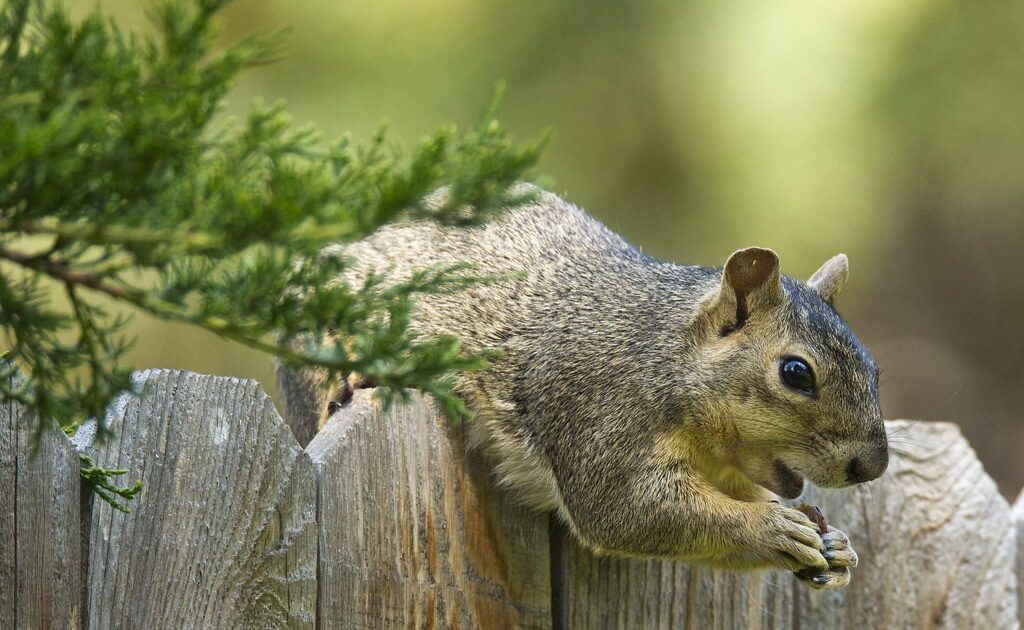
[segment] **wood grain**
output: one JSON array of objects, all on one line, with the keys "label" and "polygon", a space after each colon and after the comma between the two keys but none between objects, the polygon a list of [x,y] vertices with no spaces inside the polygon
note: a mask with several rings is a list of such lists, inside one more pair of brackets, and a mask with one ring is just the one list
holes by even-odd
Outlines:
[{"label": "wood grain", "polygon": [[[14,628],[81,628],[80,592],[81,586],[80,561],[79,481],[80,472],[78,455],[64,434],[56,427],[43,434],[38,451],[33,454],[36,417],[14,401],[2,401],[0,405],[0,626]],[[8,382],[13,387],[19,387],[23,380],[17,375]]]},{"label": "wood grain", "polygon": [[570,558],[570,628],[794,628],[792,604],[795,588],[804,588],[788,575],[780,573],[739,573],[692,567],[677,562],[597,557],[576,545]]},{"label": "wood grain", "polygon": [[548,628],[551,624],[547,516],[523,512],[503,493],[495,491],[483,463],[466,454],[461,427],[450,423],[432,402],[414,392],[412,402],[384,413],[367,390],[360,390],[350,404],[334,415],[308,447],[318,476],[320,537],[320,628]]},{"label": "wood grain", "polygon": [[130,469],[122,483],[143,479],[145,487],[127,515],[95,499],[91,510],[88,586],[89,628],[313,628],[315,623],[316,555],[315,489],[312,465],[257,382],[152,369],[135,376],[141,396],[122,397],[110,410],[107,421],[117,436],[106,444],[85,445],[100,465]]},{"label": "wood grain", "polygon": [[826,492],[810,489],[807,499],[823,508],[830,523],[848,533],[862,560],[847,590],[815,593],[788,574],[777,572],[745,575],[690,568],[671,562],[601,559],[577,548],[571,557],[572,627],[590,628],[930,628],[1015,628],[1017,618],[1013,560],[1015,537],[1008,506],[955,425],[895,421],[887,424],[895,451],[888,472],[881,480],[849,490]]},{"label": "wood grain", "polygon": [[[547,516],[521,511],[510,496],[494,488],[486,464],[467,451],[462,426],[449,422],[429,399],[412,392],[412,402],[385,411],[363,390],[302,451],[260,387],[252,381],[150,370],[136,375],[141,396],[124,397],[111,407],[108,420],[118,436],[106,445],[93,444],[94,422],[84,426],[74,440],[104,466],[129,468],[124,484],[142,478],[146,487],[127,516],[86,494],[81,518],[78,456],[62,433],[48,433],[37,458],[30,457],[34,419],[13,403],[0,404],[0,628],[114,628],[552,628],[551,572],[565,570],[560,550],[552,564]],[[805,499],[822,507],[831,523],[848,533],[862,560],[849,588],[833,592],[815,592],[786,572],[738,574],[670,562],[598,558],[569,542],[567,580],[556,598],[570,628],[981,628],[1018,629],[1024,605],[1024,492],[1011,510],[954,425],[897,421],[887,423],[894,452],[887,475],[868,485],[841,491],[809,489]]]}]

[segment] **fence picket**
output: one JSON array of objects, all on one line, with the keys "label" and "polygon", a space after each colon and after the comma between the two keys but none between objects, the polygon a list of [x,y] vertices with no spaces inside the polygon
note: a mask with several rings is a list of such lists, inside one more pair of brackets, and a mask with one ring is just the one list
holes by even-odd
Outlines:
[{"label": "fence picket", "polygon": [[[32,457],[33,418],[14,402],[0,404],[0,623],[1,627],[170,628],[270,627],[309,628],[548,628],[566,625],[572,628],[1018,628],[1024,614],[1024,492],[1011,510],[954,424],[895,421],[887,424],[899,442],[883,479],[841,492],[809,490],[808,501],[822,506],[831,523],[849,533],[862,561],[849,588],[816,593],[783,572],[739,574],[665,561],[598,558],[569,540],[567,550],[558,538],[551,556],[548,516],[522,510],[511,495],[494,487],[487,464],[466,446],[462,425],[449,422],[429,398],[413,391],[409,403],[384,411],[364,389],[329,421],[304,452],[256,382],[152,369],[137,375],[140,396],[125,396],[111,406],[107,419],[117,436],[107,444],[94,443],[95,423],[86,423],[73,440],[102,466],[128,468],[121,483],[146,482],[144,491],[124,515],[80,489],[78,454],[62,433],[47,433],[37,457]],[[558,608],[552,611],[552,574]]]},{"label": "fence picket", "polygon": [[[66,437],[58,431],[48,431],[42,437],[38,450],[34,452],[36,417],[15,401],[5,401],[0,404],[0,618],[4,627],[27,628],[81,628],[81,560],[79,512],[80,472],[78,455]],[[15,375],[9,379],[8,385],[15,389],[22,384],[21,376]]]},{"label": "fence picket", "polygon": [[122,514],[96,498],[92,506],[89,559],[89,628],[175,628],[268,627],[311,628],[315,627],[316,555],[315,491],[312,465],[257,382],[163,370],[149,370],[136,375],[141,396],[126,396],[113,405],[106,421],[117,434],[112,441],[87,447],[99,465],[129,469],[122,483],[144,480],[144,491],[131,504],[132,514]]},{"label": "fence picket", "polygon": [[321,628],[545,628],[551,626],[547,518],[518,510],[506,494],[494,490],[485,466],[474,457],[466,455],[461,427],[451,424],[428,399],[415,392],[410,403],[384,412],[365,390],[357,392],[354,401],[333,417],[307,448],[316,466],[319,487]]}]

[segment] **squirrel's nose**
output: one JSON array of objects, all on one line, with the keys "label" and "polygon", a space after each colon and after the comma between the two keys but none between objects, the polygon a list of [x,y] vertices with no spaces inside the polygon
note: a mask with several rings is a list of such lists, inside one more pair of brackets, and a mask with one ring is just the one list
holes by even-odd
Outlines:
[{"label": "squirrel's nose", "polygon": [[854,483],[860,483],[868,479],[868,473],[866,467],[860,458],[855,457],[851,460],[846,469],[847,481]]},{"label": "squirrel's nose", "polygon": [[888,454],[887,450],[883,450],[880,455],[863,458],[861,457],[854,457],[849,463],[846,469],[847,481],[851,483],[861,483],[878,478],[884,472],[887,467],[888,461]]}]

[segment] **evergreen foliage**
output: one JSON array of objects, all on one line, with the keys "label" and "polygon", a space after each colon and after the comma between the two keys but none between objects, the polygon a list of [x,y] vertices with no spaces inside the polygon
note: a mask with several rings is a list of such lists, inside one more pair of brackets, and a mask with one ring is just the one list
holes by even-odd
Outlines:
[{"label": "evergreen foliage", "polygon": [[[358,240],[385,224],[401,219],[430,217],[446,224],[467,225],[483,221],[518,201],[508,195],[510,184],[525,179],[537,158],[542,142],[515,143],[494,119],[492,106],[475,129],[461,135],[443,128],[405,156],[384,131],[364,145],[343,139],[327,146],[310,127],[294,127],[280,107],[256,106],[244,121],[232,122],[219,115],[234,78],[243,68],[271,61],[281,50],[278,36],[253,37],[218,51],[213,18],[227,0],[163,1],[153,7],[154,33],[125,33],[97,10],[76,24],[60,6],[44,0],[8,0],[0,11],[0,295],[0,318],[11,357],[27,376],[22,387],[0,386],[0,394],[36,410],[41,432],[54,420],[67,428],[94,415],[104,436],[103,412],[112,397],[133,387],[124,356],[132,341],[124,334],[125,317],[110,310],[114,301],[168,320],[189,323],[278,357],[292,366],[319,366],[342,375],[355,370],[375,380],[386,403],[413,386],[435,394],[453,413],[466,412],[451,390],[452,371],[482,367],[486,358],[461,353],[457,339],[420,340],[409,334],[409,311],[417,294],[456,290],[475,279],[467,268],[430,269],[396,286],[376,276],[357,289],[330,283],[351,261],[319,254],[325,244]],[[438,207],[427,207],[424,197],[446,185],[447,199]],[[51,300],[54,281],[66,300]],[[8,361],[0,371],[17,369]]]}]

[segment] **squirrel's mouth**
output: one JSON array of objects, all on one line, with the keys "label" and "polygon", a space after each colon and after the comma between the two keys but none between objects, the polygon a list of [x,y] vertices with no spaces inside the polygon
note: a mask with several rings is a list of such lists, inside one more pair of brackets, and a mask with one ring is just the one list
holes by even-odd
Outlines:
[{"label": "squirrel's mouth", "polygon": [[794,499],[800,496],[804,489],[804,478],[799,475],[780,460],[775,460],[773,466],[776,487],[768,489],[785,499]]}]

